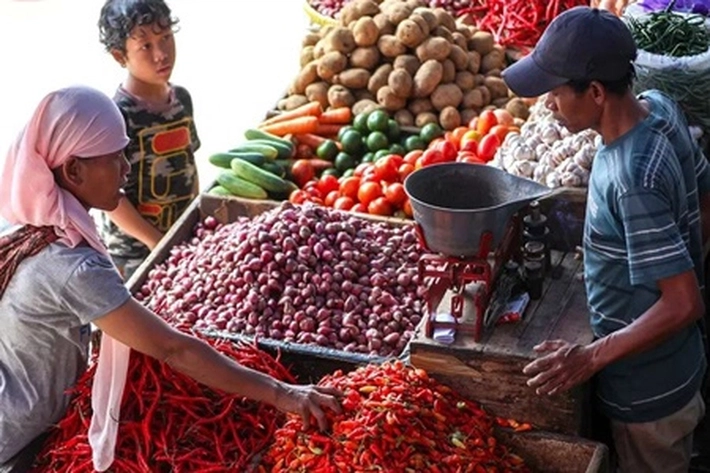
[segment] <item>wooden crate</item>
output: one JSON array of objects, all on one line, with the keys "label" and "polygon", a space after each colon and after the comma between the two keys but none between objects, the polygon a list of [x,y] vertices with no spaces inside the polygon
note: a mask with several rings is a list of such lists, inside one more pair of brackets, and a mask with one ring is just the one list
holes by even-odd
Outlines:
[{"label": "wooden crate", "polygon": [[[588,433],[589,390],[586,385],[565,393],[552,396],[539,396],[526,383],[528,377],[522,373],[523,367],[536,358],[532,347],[546,339],[562,339],[582,344],[590,343],[594,338],[589,324],[584,284],[575,276],[581,269],[582,263],[571,254],[553,252],[553,265],[562,268],[560,279],[547,279],[542,298],[529,304],[522,321],[512,324],[498,326],[484,334],[480,342],[476,343],[472,337],[458,334],[453,344],[445,345],[428,338],[419,330],[410,344],[410,359],[412,364],[427,371],[436,379],[451,386],[465,396],[478,401],[493,415],[530,423],[541,429],[576,435]],[[467,291],[464,307],[464,322],[475,317],[475,309],[470,298],[471,292]],[[438,311],[449,311],[449,298],[444,297]]]},{"label": "wooden crate", "polygon": [[[207,216],[212,216],[222,223],[229,223],[240,217],[253,218],[278,206],[280,202],[268,200],[257,200],[201,194],[192,203],[155,249],[136,271],[127,283],[132,294],[140,290],[152,269],[166,260],[174,246],[185,241],[192,236],[193,227]],[[307,345],[267,339],[258,339],[259,347],[273,354],[280,354],[282,363],[298,376],[300,382],[314,383],[325,375],[339,369],[347,372],[363,364],[383,362],[385,358],[321,347],[316,345]],[[218,331],[205,331],[205,335],[217,338],[226,338],[231,340],[252,342],[253,338],[249,336]],[[404,225],[412,222],[400,219],[375,216],[362,216],[361,218],[378,222],[385,222],[392,225]],[[398,357],[404,360],[408,359],[408,348]]]}]

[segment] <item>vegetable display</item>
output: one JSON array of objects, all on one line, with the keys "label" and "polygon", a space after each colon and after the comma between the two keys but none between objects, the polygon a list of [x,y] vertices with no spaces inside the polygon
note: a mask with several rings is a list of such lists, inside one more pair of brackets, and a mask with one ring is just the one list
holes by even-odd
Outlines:
[{"label": "vegetable display", "polygon": [[710,35],[705,24],[705,17],[698,15],[687,15],[676,13],[670,10],[675,2],[671,2],[665,10],[652,12],[647,16],[639,18],[631,17],[627,20],[634,39],[639,48],[650,53],[675,57],[692,56],[706,52],[710,44]]},{"label": "vegetable display", "polygon": [[[142,473],[150,471],[201,472],[214,471],[245,471],[252,465],[254,455],[264,449],[271,440],[281,415],[275,408],[237,396],[215,391],[174,370],[166,364],[132,350],[128,370],[129,376],[123,396],[115,460],[109,471],[125,473]],[[89,473],[94,471],[88,437],[88,431],[91,418],[91,391],[96,364],[92,364],[80,379],[73,391],[74,397],[65,416],[51,433],[36,461],[34,472],[46,472]],[[293,378],[277,360],[251,345],[212,340],[205,340],[223,354],[243,365],[285,381],[293,382]]]},{"label": "vegetable display", "polygon": [[[344,392],[342,414],[328,413],[333,428],[326,434],[303,430],[303,423],[293,415],[275,434],[275,441],[267,451],[259,468],[259,472],[325,472],[340,473],[378,471],[401,472],[529,472],[523,461],[498,443],[493,435],[494,419],[486,414],[477,403],[464,399],[449,388],[437,383],[422,370],[404,366],[401,362],[388,362],[382,365],[369,365],[344,375],[341,371],[325,377],[320,385],[336,387]],[[518,426],[522,431],[530,426]]]},{"label": "vegetable display", "polygon": [[166,262],[154,268],[136,297],[174,325],[189,328],[218,330],[305,344],[314,344],[346,351],[385,356],[400,355],[421,319],[422,303],[419,299],[417,264],[420,254],[413,226],[392,227],[314,205],[295,206],[285,201],[277,208],[251,219],[243,218],[229,224],[220,224],[211,216],[198,225],[191,240],[173,247]]},{"label": "vegetable display", "polygon": [[597,149],[601,144],[601,136],[591,130],[586,130],[576,134],[572,134],[554,118],[552,114],[545,106],[545,98],[541,97],[531,109],[531,115],[526,123],[522,125],[519,132],[512,132],[508,134],[492,160],[489,164],[505,170],[512,174],[532,179],[551,188],[561,187],[582,187],[587,185],[594,157]]}]

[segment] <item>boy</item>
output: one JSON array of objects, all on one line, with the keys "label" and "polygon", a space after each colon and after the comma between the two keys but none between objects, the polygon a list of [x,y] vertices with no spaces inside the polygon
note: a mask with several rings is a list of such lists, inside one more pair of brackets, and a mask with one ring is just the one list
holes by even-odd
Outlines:
[{"label": "boy", "polygon": [[194,154],[200,144],[194,122],[191,97],[186,89],[171,84],[170,79],[175,60],[174,33],[178,20],[171,16],[171,11],[163,0],[107,0],[102,9],[99,22],[100,40],[116,61],[127,70],[128,75],[113,97],[126,121],[130,142],[125,153],[132,167],[125,188],[126,195],[117,209],[103,215],[103,236],[113,260],[127,280],[200,191]]}]

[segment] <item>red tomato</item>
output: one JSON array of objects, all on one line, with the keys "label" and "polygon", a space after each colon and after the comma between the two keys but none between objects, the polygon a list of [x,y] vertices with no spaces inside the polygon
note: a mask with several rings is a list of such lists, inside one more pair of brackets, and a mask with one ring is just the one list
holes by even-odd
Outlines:
[{"label": "red tomato", "polygon": [[442,152],[437,149],[427,149],[421,157],[421,163],[422,167],[427,166],[433,164],[445,162]]},{"label": "red tomato", "polygon": [[493,134],[485,135],[479,144],[477,156],[485,162],[490,161],[494,156],[497,150],[501,143],[500,139],[497,135]]},{"label": "red tomato", "polygon": [[448,141],[444,141],[437,144],[434,148],[435,149],[441,152],[442,156],[443,162],[447,162],[454,161],[458,150],[456,146]]},{"label": "red tomato", "polygon": [[391,216],[393,212],[392,206],[388,200],[384,197],[378,197],[369,203],[367,209],[369,214],[384,216]]},{"label": "red tomato", "polygon": [[350,210],[351,212],[364,213],[368,213],[368,207],[361,203],[356,203],[358,204],[353,205]]},{"label": "red tomato", "polygon": [[299,144],[296,149],[296,155],[295,153],[296,158],[303,159],[308,159],[313,157],[314,155],[313,149],[309,146],[304,144]]},{"label": "red tomato", "polygon": [[457,146],[460,142],[463,136],[469,131],[470,131],[469,127],[465,126],[460,126],[456,128],[452,131],[452,135],[453,141]]},{"label": "red tomato", "polygon": [[331,174],[327,174],[320,177],[317,182],[317,187],[321,192],[322,194],[327,196],[330,192],[338,190],[340,185],[338,181],[338,178]]},{"label": "red tomato", "polygon": [[385,189],[384,195],[388,202],[396,208],[401,208],[401,207],[407,199],[407,195],[404,188],[403,184],[399,183],[393,183],[388,185]]},{"label": "red tomato", "polygon": [[411,218],[412,216],[413,218],[413,211],[410,200],[408,199],[404,202],[402,210],[405,214],[406,215]]},{"label": "red tomato", "polygon": [[474,140],[467,140],[462,142],[462,146],[461,147],[460,152],[463,151],[468,152],[477,153],[478,149],[478,141]]},{"label": "red tomato", "polygon": [[398,165],[392,154],[377,160],[374,165],[374,173],[377,180],[391,182],[398,180],[399,175],[398,172]]},{"label": "red tomato", "polygon": [[489,134],[495,134],[500,139],[501,143],[502,143],[506,136],[509,132],[510,131],[508,126],[506,125],[496,125],[489,130]]},{"label": "red tomato", "polygon": [[357,199],[357,196],[360,184],[360,178],[353,176],[341,180],[339,189],[342,196],[350,197],[352,200]]},{"label": "red tomato", "polygon": [[359,202],[366,206],[371,202],[382,195],[382,188],[380,184],[375,182],[366,182],[361,184],[359,189],[357,195]]},{"label": "red tomato", "polygon": [[399,177],[401,182],[405,182],[404,181],[408,175],[412,173],[415,169],[414,165],[408,163],[404,163],[399,167],[398,171]]},{"label": "red tomato", "polygon": [[514,118],[510,112],[505,109],[497,109],[493,111],[499,124],[507,126],[513,125]]},{"label": "red tomato", "polygon": [[478,117],[476,130],[482,134],[480,135],[486,135],[494,125],[495,127],[498,123],[496,116],[492,110],[484,110]]},{"label": "red tomato", "polygon": [[346,196],[342,196],[335,200],[333,207],[339,210],[349,210],[355,205],[355,201],[350,197]]},{"label": "red tomato", "polygon": [[373,166],[372,163],[360,163],[355,169],[353,173],[354,176],[362,176],[366,170],[370,169]]},{"label": "red tomato", "polygon": [[464,155],[459,158],[457,162],[461,162],[473,164],[484,164],[486,163],[479,158],[479,157],[472,155]]},{"label": "red tomato", "polygon": [[297,159],[293,164],[291,170],[291,174],[293,177],[293,181],[300,187],[302,187],[310,180],[314,179],[315,175],[315,170],[309,160],[305,159]]},{"label": "red tomato", "polygon": [[413,166],[415,165],[418,158],[423,154],[423,150],[413,150],[406,154],[403,159],[405,163],[411,164]]},{"label": "red tomato", "polygon": [[396,167],[398,167],[402,164],[404,163],[404,158],[401,156],[397,154],[391,154],[387,156],[385,156],[395,163]]},{"label": "red tomato", "polygon": [[311,197],[316,198],[323,199],[323,193],[315,186],[309,186],[304,189]]},{"label": "red tomato", "polygon": [[341,197],[340,192],[337,190],[331,190],[326,196],[324,200],[324,205],[328,207],[333,207],[336,200]]},{"label": "red tomato", "polygon": [[469,131],[464,134],[461,138],[460,143],[460,147],[462,148],[466,142],[471,141],[476,141],[476,142],[480,141],[481,137],[481,135],[478,131],[474,129],[470,129]]},{"label": "red tomato", "polygon": [[296,204],[302,204],[310,199],[310,195],[304,190],[299,189],[293,191],[289,196],[289,202]]}]

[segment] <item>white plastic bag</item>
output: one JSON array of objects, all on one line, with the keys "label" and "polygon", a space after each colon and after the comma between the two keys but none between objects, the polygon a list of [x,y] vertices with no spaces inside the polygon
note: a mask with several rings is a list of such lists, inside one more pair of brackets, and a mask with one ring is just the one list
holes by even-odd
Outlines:
[{"label": "white plastic bag", "polygon": [[114,461],[115,449],[120,416],[120,405],[127,378],[127,372],[130,353],[130,348],[112,338],[104,333],[101,340],[98,363],[92,387],[92,405],[93,413],[88,436],[92,451],[92,457],[94,469],[100,472],[106,471]]}]

